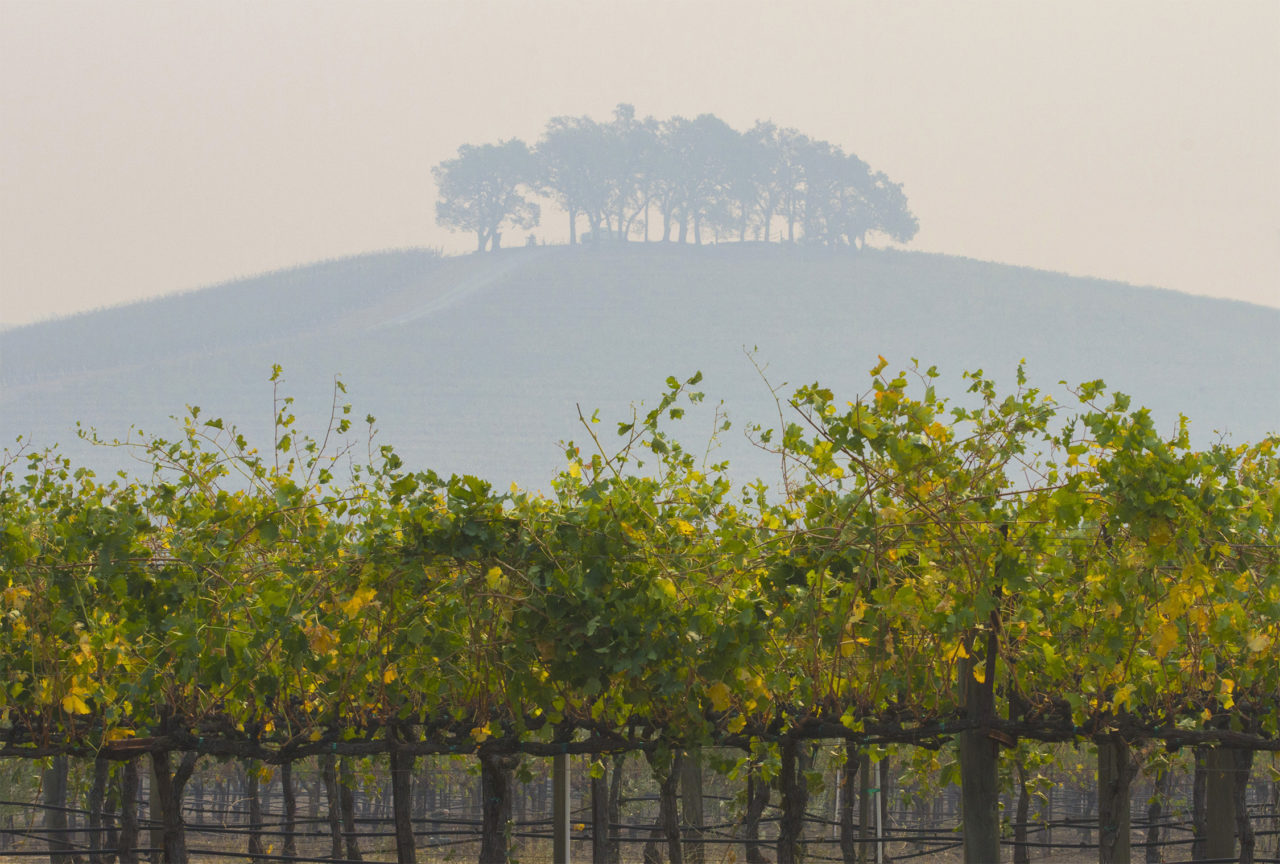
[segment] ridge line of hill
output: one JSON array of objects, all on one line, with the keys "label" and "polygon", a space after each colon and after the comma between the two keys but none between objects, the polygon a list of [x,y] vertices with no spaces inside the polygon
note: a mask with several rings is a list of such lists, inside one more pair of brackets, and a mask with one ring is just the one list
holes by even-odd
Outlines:
[{"label": "ridge line of hill", "polygon": [[1247,300],[1192,293],[1152,284],[1129,282],[1108,277],[1074,273],[1050,268],[1000,262],[952,253],[909,249],[868,247],[861,250],[768,243],[754,241],[695,244],[630,241],[623,243],[609,241],[596,244],[547,244],[534,247],[506,247],[493,252],[468,252],[446,255],[431,247],[395,247],[326,258],[271,269],[143,298],[122,301],[22,323],[0,325],[0,335],[151,304],[178,301],[212,291],[231,290],[253,284],[302,275],[327,267],[354,265],[391,256],[412,255],[443,263],[453,261],[483,261],[535,254],[544,255],[551,250],[592,255],[600,250],[688,250],[695,255],[699,251],[774,249],[801,254],[824,254],[851,258],[866,255],[900,255],[924,259],[930,258],[982,267],[1005,268],[1115,287],[1166,293],[1199,300],[1235,304],[1278,312],[1280,308]]},{"label": "ridge line of hill", "polygon": [[[28,433],[38,445],[73,441],[75,420],[118,436],[131,425],[167,428],[167,418],[192,402],[263,437],[271,435],[269,369],[281,363],[303,423],[324,423],[338,374],[359,410],[380,417],[381,438],[402,450],[407,463],[510,481],[544,477],[564,456],[558,442],[578,436],[576,405],[607,419],[627,416],[633,401],[657,394],[665,377],[703,371],[709,398],[723,398],[733,418],[776,422],[777,410],[742,348],[755,345],[774,382],[819,382],[851,397],[867,389],[866,371],[881,353],[898,369],[912,356],[941,369],[947,396],[964,398],[961,370],[987,369],[1006,387],[1024,357],[1031,385],[1059,394],[1056,382],[1102,379],[1152,409],[1162,431],[1174,428],[1179,412],[1191,416],[1197,441],[1210,441],[1215,430],[1253,440],[1280,427],[1280,309],[933,253],[896,250],[833,250],[758,244],[601,244],[590,247],[544,246],[444,258],[424,249],[375,252],[0,332],[0,440]],[[759,458],[736,443],[724,445],[734,461]],[[75,451],[76,458],[107,461],[101,451]]]}]

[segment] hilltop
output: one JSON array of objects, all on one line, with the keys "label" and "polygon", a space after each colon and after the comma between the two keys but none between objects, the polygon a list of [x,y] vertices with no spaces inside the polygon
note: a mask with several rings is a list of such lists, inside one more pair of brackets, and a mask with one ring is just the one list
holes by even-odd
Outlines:
[{"label": "hilltop", "polygon": [[[74,438],[77,419],[108,437],[124,435],[131,424],[165,435],[188,402],[237,423],[263,447],[270,443],[272,364],[285,367],[283,394],[294,395],[303,428],[320,432],[329,412],[334,378],[341,375],[358,417],[377,415],[378,443],[392,444],[409,465],[543,488],[563,457],[557,441],[584,438],[576,410],[599,413],[606,434],[640,400],[656,400],[666,377],[702,371],[709,405],[722,400],[734,424],[718,452],[752,475],[774,467],[741,436],[745,420],[777,425],[778,409],[755,363],[782,392],[817,379],[848,400],[867,389],[867,371],[882,354],[896,370],[915,358],[942,371],[942,392],[963,396],[962,370],[983,369],[1011,388],[1017,362],[1025,356],[1030,383],[1064,396],[1056,382],[1101,378],[1152,410],[1161,429],[1172,431],[1179,412],[1186,414],[1201,445],[1224,433],[1239,441],[1256,439],[1280,427],[1280,309],[945,256],[904,251],[820,249],[751,243],[701,247],[653,244],[521,248],[445,259],[425,250],[386,252],[306,266],[149,301],[0,332],[0,435],[9,447],[20,433],[41,446],[53,443],[101,472],[129,466],[126,453],[86,447]],[[709,415],[692,417],[677,433],[691,448],[704,446],[712,426]]]}]

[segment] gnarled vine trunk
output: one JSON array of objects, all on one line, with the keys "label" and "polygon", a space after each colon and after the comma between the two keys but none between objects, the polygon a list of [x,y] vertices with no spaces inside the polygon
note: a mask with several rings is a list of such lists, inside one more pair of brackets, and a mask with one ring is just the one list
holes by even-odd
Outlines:
[{"label": "gnarled vine trunk", "polygon": [[766,864],[767,860],[762,852],[759,831],[760,821],[770,799],[770,790],[768,784],[761,779],[758,766],[753,764],[748,768],[746,812],[744,816],[745,858],[747,864]]},{"label": "gnarled vine trunk", "polygon": [[261,862],[266,851],[262,835],[262,825],[263,819],[260,792],[260,771],[256,760],[252,760],[245,765],[245,792],[248,805],[249,830],[247,844],[247,852],[255,862]]},{"label": "gnarled vine trunk", "polygon": [[186,784],[194,771],[198,756],[194,753],[187,753],[182,756],[176,767],[171,768],[170,751],[156,751],[151,753],[153,782],[152,795],[152,817],[154,821],[158,809],[162,853],[165,864],[185,864],[188,860],[182,811],[182,799]]},{"label": "gnarled vine trunk", "polygon": [[396,856],[398,864],[416,864],[416,850],[412,822],[412,775],[416,757],[401,747],[402,737],[400,730],[389,730],[389,756],[391,780],[392,814],[395,836]]},{"label": "gnarled vine trunk", "polygon": [[[626,756],[625,752],[616,755],[613,760],[609,791],[609,806],[608,817],[611,825],[620,825],[622,820],[621,813],[621,797],[623,772]],[[608,858],[609,864],[621,864],[621,845],[620,838],[611,830],[608,845]]]},{"label": "gnarled vine trunk", "polygon": [[104,834],[104,806],[110,771],[110,764],[102,755],[94,759],[94,773],[87,804],[88,814],[88,856],[89,864],[101,864],[103,858],[102,853],[106,846]]},{"label": "gnarled vine trunk", "polygon": [[1206,859],[1207,827],[1207,755],[1209,751],[1203,747],[1195,747],[1194,752],[1194,769],[1192,795],[1192,821],[1193,829],[1192,860],[1197,861]]},{"label": "gnarled vine trunk", "polygon": [[103,828],[103,849],[107,860],[116,861],[112,856],[113,850],[118,850],[119,838],[119,822],[121,798],[119,776],[121,768],[116,768],[108,782],[104,807]]},{"label": "gnarled vine trunk", "polygon": [[995,633],[989,637],[983,682],[976,681],[972,657],[960,660],[959,669],[964,685],[964,700],[967,717],[978,727],[960,733],[958,743],[961,780],[964,864],[997,864],[1001,861],[999,808],[998,743],[987,734],[985,726],[994,716]]},{"label": "gnarled vine trunk", "polygon": [[353,861],[362,861],[361,853],[355,820],[354,793],[356,780],[349,759],[343,757],[339,762],[339,795],[341,808],[342,826],[346,849],[346,859]]},{"label": "gnarled vine trunk", "polygon": [[841,786],[841,805],[838,817],[840,825],[840,845],[843,864],[857,864],[861,845],[855,822],[854,814],[859,786],[861,756],[860,749],[856,743],[848,741],[845,748],[846,757]]},{"label": "gnarled vine trunk", "polygon": [[658,812],[650,839],[644,848],[644,862],[661,862],[657,849],[659,839],[665,838],[668,851],[668,864],[683,864],[683,850],[679,822],[678,806],[679,756],[674,754],[661,755],[651,752],[646,754],[653,774],[659,785],[659,803]]},{"label": "gnarled vine trunk", "polygon": [[284,807],[284,824],[283,855],[291,857],[297,857],[296,827],[297,817],[297,803],[291,762],[286,761],[281,764],[282,795]]},{"label": "gnarled vine trunk", "polygon": [[1021,757],[1016,761],[1017,784],[1018,794],[1014,827],[1014,852],[1013,856],[1014,864],[1030,864],[1030,849],[1028,845],[1028,825],[1030,809],[1030,792],[1025,761]]},{"label": "gnarled vine trunk", "polygon": [[798,864],[804,860],[804,849],[802,844],[803,822],[808,800],[808,791],[805,775],[808,765],[806,755],[796,739],[787,737],[780,742],[781,767],[779,775],[779,787],[782,811],[777,846],[777,864]]},{"label": "gnarled vine trunk", "polygon": [[1148,805],[1147,816],[1148,826],[1146,836],[1146,864],[1160,864],[1162,857],[1159,845],[1162,833],[1161,819],[1163,814],[1164,801],[1168,793],[1170,781],[1170,772],[1166,769],[1162,768],[1157,771],[1155,778],[1153,794]]},{"label": "gnarled vine trunk", "polygon": [[336,859],[343,858],[342,826],[341,819],[341,806],[338,787],[336,757],[332,754],[325,754],[320,759],[323,786],[328,804],[327,811],[328,826],[330,834],[330,857]]},{"label": "gnarled vine trunk", "polygon": [[681,818],[685,848],[685,856],[688,864],[703,864],[704,858],[702,839],[704,821],[703,798],[702,754],[700,748],[693,748],[684,753],[680,761],[681,769]]},{"label": "gnarled vine trunk", "polygon": [[859,862],[866,862],[874,859],[872,854],[874,835],[873,788],[874,790],[873,765],[869,753],[864,751],[860,756],[859,785],[859,842],[858,858]]}]

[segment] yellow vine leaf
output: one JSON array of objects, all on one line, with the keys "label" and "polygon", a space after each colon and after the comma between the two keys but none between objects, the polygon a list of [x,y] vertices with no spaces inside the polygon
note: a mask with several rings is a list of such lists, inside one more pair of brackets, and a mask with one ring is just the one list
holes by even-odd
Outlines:
[{"label": "yellow vine leaf", "polygon": [[485,576],[485,581],[488,588],[492,591],[503,592],[508,586],[508,579],[499,566],[493,566],[487,572]]},{"label": "yellow vine leaf", "polygon": [[310,647],[316,655],[326,655],[337,645],[337,638],[325,625],[317,624],[304,630]]},{"label": "yellow vine leaf", "polygon": [[1219,695],[1222,701],[1223,708],[1229,710],[1234,706],[1234,693],[1235,683],[1234,679],[1224,678],[1220,681]]},{"label": "yellow vine leaf", "polygon": [[364,587],[356,590],[350,599],[349,599],[342,604],[342,610],[348,617],[352,617],[358,614],[361,610],[367,606],[376,594],[376,590],[371,587]]},{"label": "yellow vine leaf", "polygon": [[87,704],[78,693],[72,692],[65,696],[61,701],[62,707],[65,712],[78,715],[89,714],[90,710]]},{"label": "yellow vine leaf", "polygon": [[761,675],[754,674],[744,669],[739,671],[738,677],[750,690],[758,695],[765,695],[767,692],[766,683]]},{"label": "yellow vine leaf", "polygon": [[1175,621],[1170,620],[1163,623],[1156,632],[1154,640],[1154,647],[1157,658],[1162,659],[1168,655],[1179,640],[1179,631]]},{"label": "yellow vine leaf", "polygon": [[1135,689],[1133,684],[1125,684],[1115,690],[1113,697],[1113,704],[1117,709],[1121,709],[1127,706],[1130,702]]},{"label": "yellow vine leaf", "polygon": [[11,586],[3,591],[3,596],[7,605],[11,608],[21,612],[25,605],[26,600],[31,596],[31,591],[27,588],[16,586]]}]

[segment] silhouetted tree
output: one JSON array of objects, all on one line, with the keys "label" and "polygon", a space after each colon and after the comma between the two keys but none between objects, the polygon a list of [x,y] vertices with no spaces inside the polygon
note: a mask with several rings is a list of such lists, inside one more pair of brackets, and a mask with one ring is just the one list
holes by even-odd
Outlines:
[{"label": "silhouetted tree", "polygon": [[624,103],[617,106],[604,143],[610,149],[610,157],[606,160],[609,170],[606,209],[602,223],[614,238],[624,241],[629,238],[639,218],[643,216],[644,239],[648,240],[648,212],[652,190],[651,183],[656,154],[661,146],[658,121],[651,117],[637,121],[633,106]]},{"label": "silhouetted tree", "polygon": [[867,202],[867,195],[873,184],[868,166],[855,156],[846,154],[839,148],[822,141],[810,141],[802,152],[801,162],[804,179],[803,212],[803,239],[810,244],[837,245],[850,242],[850,237],[863,236],[870,228],[870,208]]},{"label": "silhouetted tree", "polygon": [[803,214],[804,178],[803,157],[811,143],[807,136],[792,128],[777,129],[772,123],[758,123],[750,133],[759,143],[766,167],[759,176],[762,213],[762,240],[771,240],[771,221],[773,216],[779,216],[786,221],[786,240],[794,243],[796,239],[796,230]]},{"label": "silhouetted tree", "polygon": [[662,219],[662,242],[669,242],[683,197],[684,186],[676,152],[671,145],[672,127],[689,121],[678,117],[658,124],[655,146],[645,164],[646,180],[650,204],[656,207]]},{"label": "silhouetted tree", "polygon": [[751,165],[747,181],[750,185],[754,203],[754,215],[744,222],[744,228],[751,227],[757,240],[770,241],[772,217],[779,212],[785,191],[783,184],[792,182],[786,175],[787,166],[782,149],[779,130],[773,122],[757,121],[754,127],[743,135],[744,145]]},{"label": "silhouetted tree", "polygon": [[874,182],[870,199],[871,208],[874,214],[872,230],[882,233],[898,242],[908,242],[914,238],[919,228],[918,221],[908,206],[907,199],[900,184],[892,182],[882,173],[877,172],[872,178]]},{"label": "silhouetted tree", "polygon": [[437,219],[440,224],[454,229],[477,232],[477,251],[499,248],[501,227],[507,223],[517,228],[527,229],[537,225],[540,217],[540,205],[526,198],[524,192],[536,178],[536,164],[527,146],[516,138],[502,143],[460,147],[456,158],[443,162],[432,170],[441,197],[436,206]]},{"label": "silhouetted tree", "polygon": [[679,224],[679,242],[686,242],[692,226],[694,243],[702,243],[702,225],[724,220],[725,194],[729,176],[727,157],[740,142],[740,135],[723,121],[711,114],[703,114],[691,121],[677,116],[667,125],[665,143],[672,157],[663,164],[671,174],[670,182],[674,197],[674,212]]},{"label": "silhouetted tree", "polygon": [[577,219],[579,214],[586,216],[592,236],[597,236],[608,207],[610,178],[618,172],[613,164],[618,157],[611,147],[609,129],[588,117],[560,116],[549,121],[537,149],[540,168],[540,186],[543,192],[556,201],[569,215],[570,245],[577,242]]},{"label": "silhouetted tree", "polygon": [[718,205],[713,210],[717,239],[723,234],[730,236],[741,242],[746,240],[749,231],[761,221],[761,194],[765,179],[771,172],[771,155],[762,145],[761,141],[750,132],[744,134],[731,130],[732,136],[722,136],[722,148],[719,159],[722,173]]}]

